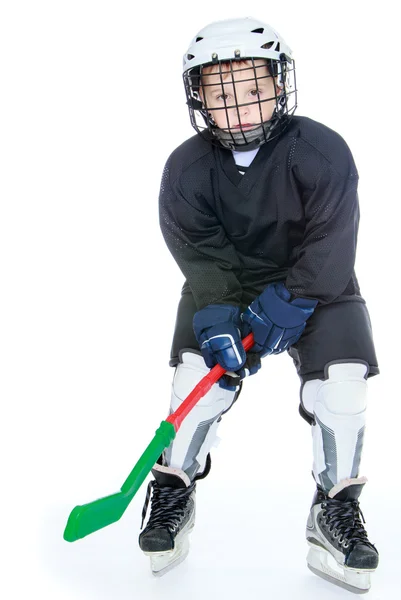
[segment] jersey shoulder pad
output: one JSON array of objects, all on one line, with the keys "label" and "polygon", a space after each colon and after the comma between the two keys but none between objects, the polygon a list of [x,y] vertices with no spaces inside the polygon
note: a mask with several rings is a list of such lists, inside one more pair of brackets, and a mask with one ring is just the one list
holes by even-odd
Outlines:
[{"label": "jersey shoulder pad", "polygon": [[307,117],[302,116],[293,117],[298,127],[297,136],[301,141],[302,150],[310,153],[311,157],[318,155],[326,160],[330,164],[333,169],[343,177],[353,177],[358,178],[358,173],[350,148],[340,134],[323,124]]},{"label": "jersey shoulder pad", "polygon": [[199,134],[196,134],[185,141],[172,152],[168,160],[170,171],[170,178],[172,182],[176,179],[193,164],[205,156],[209,155],[213,152],[212,145],[201,137]]}]

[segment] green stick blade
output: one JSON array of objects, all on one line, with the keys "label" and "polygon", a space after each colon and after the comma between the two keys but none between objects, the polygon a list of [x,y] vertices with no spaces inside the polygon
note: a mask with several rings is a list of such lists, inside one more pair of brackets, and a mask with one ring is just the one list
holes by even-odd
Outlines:
[{"label": "green stick blade", "polygon": [[86,536],[119,520],[124,513],[131,499],[131,498],[119,492],[114,494],[74,508],[70,513],[64,533],[64,539],[69,542],[73,542]]},{"label": "green stick blade", "polygon": [[175,436],[175,430],[173,424],[163,420],[154,437],[138,461],[123,485],[120,492],[101,498],[89,503],[75,507],[70,514],[64,533],[64,540],[73,542],[86,536],[119,520],[124,513],[127,507],[164,449],[168,447]]}]

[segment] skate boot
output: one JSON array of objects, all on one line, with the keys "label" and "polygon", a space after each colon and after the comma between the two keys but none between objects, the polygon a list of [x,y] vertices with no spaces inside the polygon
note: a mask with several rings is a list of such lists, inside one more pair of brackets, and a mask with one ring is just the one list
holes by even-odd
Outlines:
[{"label": "skate boot", "polygon": [[[367,479],[364,477],[343,479],[327,493],[318,485],[313,500],[307,523],[306,534],[307,541],[310,548],[307,557],[307,563],[310,570],[317,575],[354,593],[366,593],[370,588],[370,573],[374,572],[378,565],[379,557],[377,549],[369,540],[363,525],[365,520],[359,506],[358,498]],[[363,523],[359,520],[362,515]]]},{"label": "skate boot", "polygon": [[148,507],[152,486],[153,490],[151,505],[151,513],[147,525],[139,536],[139,545],[144,554],[150,557],[152,574],[156,576],[162,576],[185,559],[189,551],[189,543],[188,536],[194,527],[195,519],[195,505],[196,483],[191,481],[187,474],[183,470],[157,464],[151,469],[155,480],[149,482],[148,488],[142,515],[142,529]]}]

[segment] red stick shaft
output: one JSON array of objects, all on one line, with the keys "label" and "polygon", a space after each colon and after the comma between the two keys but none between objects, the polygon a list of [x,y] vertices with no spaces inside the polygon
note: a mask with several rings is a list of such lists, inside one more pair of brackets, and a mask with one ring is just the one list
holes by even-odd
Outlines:
[{"label": "red stick shaft", "polygon": [[[173,424],[176,432],[178,431],[184,419],[200,399],[209,391],[213,384],[217,382],[226,371],[221,365],[217,364],[210,371],[194,388],[176,411],[165,420]],[[254,343],[252,332],[242,340],[245,351],[250,350]]]}]

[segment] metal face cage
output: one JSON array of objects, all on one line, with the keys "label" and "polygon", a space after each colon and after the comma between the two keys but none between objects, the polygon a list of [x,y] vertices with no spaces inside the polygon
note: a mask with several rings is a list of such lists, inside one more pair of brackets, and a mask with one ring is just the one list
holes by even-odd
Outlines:
[{"label": "metal face cage", "polygon": [[[218,60],[188,69],[183,76],[191,123],[195,130],[203,137],[213,144],[235,150],[250,150],[278,137],[288,125],[297,107],[297,93],[295,71],[295,61],[282,53],[279,60],[251,57],[238,60]],[[244,124],[244,106],[247,113],[252,115],[252,122]],[[244,102],[244,92],[248,94]]]}]

